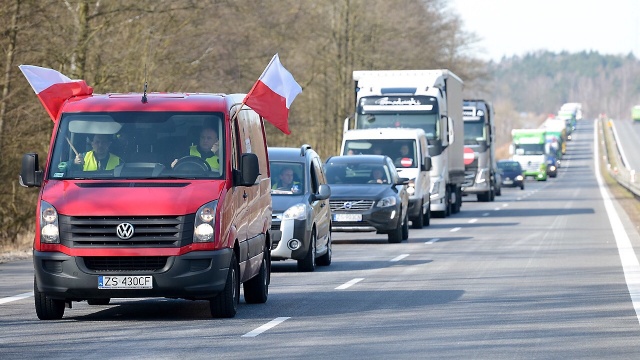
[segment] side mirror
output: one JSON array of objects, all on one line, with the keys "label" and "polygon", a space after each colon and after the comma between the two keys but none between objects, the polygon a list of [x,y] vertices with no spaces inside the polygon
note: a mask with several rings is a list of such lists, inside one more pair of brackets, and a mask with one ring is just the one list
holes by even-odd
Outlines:
[{"label": "side mirror", "polygon": [[409,184],[410,180],[409,178],[401,177],[400,177],[395,185],[405,185]]},{"label": "side mirror", "polygon": [[240,162],[240,170],[235,170],[234,172],[236,185],[243,186],[254,186],[259,174],[259,164],[258,159],[256,154],[250,153],[245,153],[241,155]]},{"label": "side mirror", "polygon": [[422,171],[430,171],[432,167],[431,157],[424,157],[423,161],[422,162]]},{"label": "side mirror", "polygon": [[325,184],[321,184],[318,188],[318,193],[312,195],[313,199],[311,200],[325,200],[329,198],[331,194],[331,191],[329,185]]},{"label": "side mirror", "polygon": [[39,162],[37,153],[30,153],[23,155],[21,171],[19,177],[20,185],[27,187],[40,187],[42,184],[43,176],[43,172],[39,168]]}]

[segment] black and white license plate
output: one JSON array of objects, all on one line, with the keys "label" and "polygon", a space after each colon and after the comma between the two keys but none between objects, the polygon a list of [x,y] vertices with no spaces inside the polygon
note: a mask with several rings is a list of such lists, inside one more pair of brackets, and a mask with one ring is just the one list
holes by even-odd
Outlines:
[{"label": "black and white license plate", "polygon": [[101,289],[153,289],[153,281],[152,276],[98,276],[98,288]]}]

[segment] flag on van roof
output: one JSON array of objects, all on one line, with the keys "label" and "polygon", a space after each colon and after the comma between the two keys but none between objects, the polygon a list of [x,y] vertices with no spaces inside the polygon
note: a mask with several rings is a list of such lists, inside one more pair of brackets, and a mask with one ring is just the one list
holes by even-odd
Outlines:
[{"label": "flag on van roof", "polygon": [[302,92],[300,85],[296,82],[291,73],[284,68],[280,62],[278,54],[275,54],[256,83],[245,97],[243,103],[249,106],[260,115],[279,129],[286,134],[290,134],[288,123],[288,115],[291,104],[297,95]]},{"label": "flag on van roof", "polygon": [[88,86],[84,80],[71,80],[66,76],[55,70],[31,65],[20,65],[19,67],[53,121],[57,121],[62,105],[69,99],[76,96],[91,95],[93,91],[92,87]]}]

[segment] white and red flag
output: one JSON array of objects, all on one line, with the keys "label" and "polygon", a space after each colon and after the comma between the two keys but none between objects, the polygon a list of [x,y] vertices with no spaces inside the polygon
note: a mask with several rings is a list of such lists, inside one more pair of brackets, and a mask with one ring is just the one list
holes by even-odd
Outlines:
[{"label": "white and red flag", "polygon": [[20,65],[19,67],[53,121],[57,121],[61,107],[69,99],[76,96],[91,95],[94,90],[83,80],[72,80],[67,77],[56,70],[29,65]]},{"label": "white and red flag", "polygon": [[258,80],[243,100],[243,103],[249,106],[260,115],[279,129],[286,134],[290,134],[288,123],[288,115],[291,104],[297,95],[301,93],[302,89],[292,76],[290,72],[285,69],[280,62],[278,54],[275,54]]}]

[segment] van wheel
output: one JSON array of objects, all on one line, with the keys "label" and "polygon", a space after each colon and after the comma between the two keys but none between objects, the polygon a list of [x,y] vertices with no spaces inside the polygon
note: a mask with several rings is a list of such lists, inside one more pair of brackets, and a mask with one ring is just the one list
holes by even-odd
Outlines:
[{"label": "van wheel", "polygon": [[388,242],[391,243],[400,243],[402,240],[402,221],[398,221],[397,228],[389,232],[388,237]]},{"label": "van wheel", "polygon": [[239,274],[239,267],[234,251],[232,253],[225,286],[223,290],[213,298],[209,299],[210,305],[210,309],[212,317],[217,318],[230,318],[234,317],[237,311],[237,307],[239,302],[240,285]]},{"label": "van wheel", "polygon": [[408,222],[409,222],[408,218],[408,214],[406,215],[405,215],[402,227],[402,240],[407,240],[409,236],[409,229]]},{"label": "van wheel", "polygon": [[88,299],[87,302],[90,305],[108,305],[110,302],[110,298],[101,298],[99,299]]},{"label": "van wheel", "polygon": [[421,229],[424,225],[423,209],[422,211],[424,203],[422,201],[420,205],[420,210],[418,216],[414,218],[411,219],[412,223],[412,228],[415,229]]},{"label": "van wheel", "polygon": [[65,304],[64,300],[56,299],[52,299],[48,297],[42,293],[38,290],[36,281],[34,276],[34,292],[35,306],[37,317],[41,320],[57,320],[62,318],[64,314],[65,308]]},{"label": "van wheel", "polygon": [[245,301],[250,304],[265,303],[268,297],[268,289],[270,273],[270,267],[267,265],[270,264],[270,251],[266,249],[262,260],[259,273],[253,278],[247,281],[243,285]]},{"label": "van wheel", "polygon": [[302,259],[297,261],[297,266],[299,271],[308,272],[314,272],[316,265],[316,242],[317,242],[315,229],[313,229],[311,235],[309,246],[306,256]]},{"label": "van wheel", "polygon": [[430,207],[431,203],[429,202],[427,209],[427,211],[423,216],[423,225],[428,227],[430,224],[431,212]]},{"label": "van wheel", "polygon": [[332,245],[331,232],[330,230],[328,234],[327,247],[327,252],[321,256],[317,259],[316,264],[322,266],[328,266],[331,264],[332,258]]},{"label": "van wheel", "polygon": [[451,214],[451,207],[452,207],[450,187],[448,186],[446,186],[445,197],[445,208],[443,217],[445,218],[450,216]]}]

